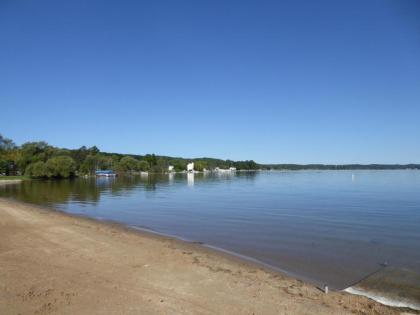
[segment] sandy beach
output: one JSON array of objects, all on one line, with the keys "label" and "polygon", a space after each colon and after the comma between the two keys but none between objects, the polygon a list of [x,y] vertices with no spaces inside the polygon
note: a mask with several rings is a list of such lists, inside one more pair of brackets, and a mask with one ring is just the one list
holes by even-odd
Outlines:
[{"label": "sandy beach", "polygon": [[410,310],[388,307],[363,297],[341,292],[331,292],[327,295],[312,285],[266,269],[254,264],[202,246],[144,232],[132,230],[116,224],[101,222],[90,219],[68,215],[57,211],[21,203],[7,199],[0,199],[0,314],[244,314],[420,314]]}]

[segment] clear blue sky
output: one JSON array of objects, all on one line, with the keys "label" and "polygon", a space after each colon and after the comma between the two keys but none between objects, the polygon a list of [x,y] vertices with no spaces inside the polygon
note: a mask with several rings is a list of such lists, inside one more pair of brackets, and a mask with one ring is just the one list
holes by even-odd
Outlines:
[{"label": "clear blue sky", "polygon": [[289,1],[41,1],[0,0],[0,132],[20,144],[26,141],[44,140],[53,145],[72,148],[95,145],[105,151],[141,154],[150,153],[188,157],[206,156],[235,159],[253,159],[259,162],[332,163],[395,163],[420,162],[420,0]]}]

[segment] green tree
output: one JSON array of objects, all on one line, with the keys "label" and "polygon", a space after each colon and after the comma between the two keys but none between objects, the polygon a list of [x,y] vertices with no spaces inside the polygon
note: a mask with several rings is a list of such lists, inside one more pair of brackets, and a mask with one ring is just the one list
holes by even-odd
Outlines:
[{"label": "green tree", "polygon": [[20,147],[20,155],[17,161],[17,164],[20,170],[25,170],[28,165],[35,162],[41,161],[45,162],[48,158],[48,153],[53,153],[50,151],[47,152],[47,149],[49,149],[49,145],[45,142],[27,142]]},{"label": "green tree", "polygon": [[4,137],[0,134],[0,152],[5,151],[7,151],[12,150],[16,148],[16,146],[12,140]]},{"label": "green tree", "polygon": [[8,169],[8,162],[4,157],[0,156],[0,175],[4,175],[3,174],[7,175]]},{"label": "green tree", "polygon": [[151,168],[157,164],[157,159],[155,155],[156,154],[147,154],[144,158],[148,163],[150,167]]},{"label": "green tree", "polygon": [[89,153],[90,154],[95,155],[99,153],[101,151],[95,146],[92,147],[88,149]]},{"label": "green tree", "polygon": [[259,166],[257,163],[252,160],[246,161],[238,161],[233,163],[233,166],[237,168],[239,170],[255,170],[259,168]]},{"label": "green tree", "polygon": [[163,173],[167,171],[168,170],[169,162],[169,161],[163,158],[158,158],[157,160],[156,158],[156,163],[150,168],[151,172],[156,173]]},{"label": "green tree", "polygon": [[47,177],[48,175],[48,171],[45,163],[41,161],[39,161],[28,165],[25,172],[25,175],[37,178]]},{"label": "green tree", "polygon": [[172,163],[173,167],[174,165],[174,169],[176,172],[180,172],[186,170],[187,164],[187,162],[183,160],[177,159],[179,160],[173,160]]},{"label": "green tree", "polygon": [[80,167],[80,173],[85,174],[90,174],[90,175],[94,174],[94,173],[98,166],[98,161],[96,156],[94,155],[87,155]]},{"label": "green tree", "polygon": [[206,162],[198,160],[194,162],[194,169],[198,171],[202,171],[206,168],[207,169],[208,167]]},{"label": "green tree", "polygon": [[148,171],[150,170],[149,163],[148,163],[144,160],[142,160],[138,162],[138,170],[141,171]]},{"label": "green tree", "polygon": [[45,164],[47,172],[47,176],[49,177],[58,178],[66,178],[74,176],[76,172],[76,165],[74,161],[71,157],[67,156],[59,156],[51,158]]},{"label": "green tree", "polygon": [[10,139],[3,137],[0,133],[0,175],[8,175],[15,174],[16,170],[16,166],[17,148],[13,141]]},{"label": "green tree", "polygon": [[83,146],[78,149],[74,150],[71,151],[71,155],[70,156],[74,159],[77,168],[80,168],[81,164],[82,164],[89,153],[89,152],[86,147],[87,146]]},{"label": "green tree", "polygon": [[119,169],[124,172],[128,172],[135,171],[139,170],[139,161],[134,158],[130,156],[124,156],[119,162]]}]

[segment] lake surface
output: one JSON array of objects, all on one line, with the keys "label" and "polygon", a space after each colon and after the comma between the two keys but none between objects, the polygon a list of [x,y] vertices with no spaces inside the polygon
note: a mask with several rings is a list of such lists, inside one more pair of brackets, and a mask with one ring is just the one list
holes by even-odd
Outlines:
[{"label": "lake surface", "polygon": [[[80,178],[72,180],[42,181],[29,181],[14,185],[0,186],[0,195],[37,204],[51,206],[67,212],[101,219],[117,221],[133,227],[143,228],[193,241],[197,241],[255,259],[318,285],[328,284],[330,288],[343,289],[354,284],[383,267],[383,263],[393,270],[409,272],[411,280],[420,276],[420,171],[415,170],[387,171],[307,171],[271,172],[239,172],[231,174],[181,174],[108,178]],[[420,279],[414,281],[414,296],[420,286]]]}]

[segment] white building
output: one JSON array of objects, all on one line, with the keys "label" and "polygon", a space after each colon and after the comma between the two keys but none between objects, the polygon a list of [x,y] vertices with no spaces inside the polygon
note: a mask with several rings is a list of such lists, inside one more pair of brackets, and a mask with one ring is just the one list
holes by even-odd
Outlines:
[{"label": "white building", "polygon": [[174,170],[174,166],[170,165],[168,167],[168,172],[172,172]]},{"label": "white building", "polygon": [[192,163],[188,163],[187,166],[187,171],[190,172],[194,172],[194,162],[190,162]]}]

